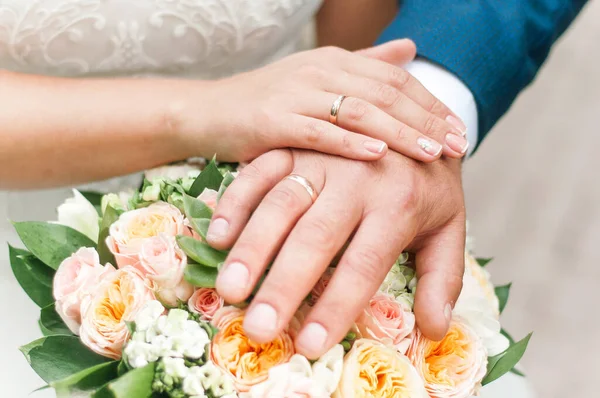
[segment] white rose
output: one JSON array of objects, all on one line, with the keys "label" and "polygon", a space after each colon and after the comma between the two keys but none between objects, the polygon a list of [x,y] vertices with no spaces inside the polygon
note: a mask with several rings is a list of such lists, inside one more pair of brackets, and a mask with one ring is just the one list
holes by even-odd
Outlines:
[{"label": "white rose", "polygon": [[63,225],[70,227],[80,232],[88,237],[95,242],[98,242],[99,230],[99,216],[94,206],[78,191],[73,188],[73,197],[66,199],[64,203],[57,207],[58,219],[57,223]]}]

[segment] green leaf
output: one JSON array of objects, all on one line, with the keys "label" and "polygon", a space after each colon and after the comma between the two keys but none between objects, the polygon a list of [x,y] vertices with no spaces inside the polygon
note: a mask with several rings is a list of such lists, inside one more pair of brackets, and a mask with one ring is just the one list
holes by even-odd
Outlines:
[{"label": "green leaf", "polygon": [[101,204],[102,198],[104,194],[98,192],[92,191],[80,191],[80,192],[96,209],[100,217],[102,215]]},{"label": "green leaf", "polygon": [[24,258],[30,256],[30,253],[24,250],[15,248],[9,245],[9,255],[11,268],[18,282],[27,295],[40,307],[44,307],[50,304],[54,301],[52,293],[52,287],[47,284],[47,280],[43,282],[39,279],[45,278],[42,275],[43,271],[40,271],[40,274],[33,270],[33,265],[30,269],[24,259]]},{"label": "green leaf", "polygon": [[106,240],[109,235],[109,230],[111,225],[119,219],[119,213],[116,209],[109,205],[106,208],[106,209],[100,225],[100,228],[98,244],[98,252],[100,259],[100,263],[104,264],[108,263],[115,264],[115,259],[113,255],[110,251],[106,243]]},{"label": "green leaf", "polygon": [[481,267],[485,267],[487,264],[493,260],[493,258],[476,258],[476,260]]},{"label": "green leaf", "polygon": [[206,266],[215,268],[226,260],[227,253],[216,250],[205,243],[188,236],[179,235],[177,237],[177,241],[181,249],[193,260],[197,263]]},{"label": "green leaf", "polygon": [[228,171],[225,175],[220,187],[218,191],[217,199],[221,198],[225,191],[234,180],[236,178],[229,172]]},{"label": "green leaf", "polygon": [[40,319],[40,323],[43,328],[42,330],[49,334],[69,335],[73,334],[64,322],[56,311],[54,303],[41,309]]},{"label": "green leaf", "polygon": [[29,361],[31,366],[42,379],[48,383],[63,379],[88,368],[111,360],[93,352],[83,345],[77,336],[54,335],[46,337],[31,343],[20,349]]},{"label": "green leaf", "polygon": [[213,158],[196,179],[192,185],[188,193],[191,197],[196,197],[202,193],[205,189],[209,189],[218,190],[223,180],[223,176],[216,166],[215,159]]},{"label": "green leaf", "polygon": [[212,209],[207,206],[204,202],[188,195],[183,195],[184,210],[185,214],[189,219],[198,218],[205,218],[210,219],[213,213]]},{"label": "green leaf", "polygon": [[119,361],[114,361],[99,364],[83,370],[70,376],[50,384],[55,390],[57,398],[65,398],[87,396],[96,390],[118,377],[117,370]]},{"label": "green leaf", "polygon": [[69,227],[63,225],[43,222],[15,222],[14,226],[19,236],[28,250],[44,263],[54,269],[57,269],[63,260],[68,257],[82,247],[96,247],[96,243],[83,234]]},{"label": "green leaf", "polygon": [[29,272],[42,284],[51,288],[52,288],[55,271],[51,268],[46,265],[34,256],[30,254],[20,256],[24,262]]},{"label": "green leaf", "polygon": [[525,377],[525,374],[514,367],[509,371],[512,373],[521,377]]},{"label": "green leaf", "polygon": [[509,297],[510,289],[512,284],[510,282],[509,284],[495,287],[495,293],[499,300],[499,308],[501,314],[505,308]]},{"label": "green leaf", "polygon": [[193,218],[195,219],[190,219],[190,223],[193,229],[206,241],[206,237],[207,233],[211,220],[207,218]]},{"label": "green leaf", "polygon": [[96,392],[92,397],[95,398],[148,398],[152,397],[152,385],[154,378],[156,363],[151,363],[144,367],[135,369],[128,372],[124,375],[112,381]]},{"label": "green leaf", "polygon": [[55,335],[57,334],[48,329],[42,324],[40,319],[38,319],[38,325],[43,335],[44,336],[48,336]]},{"label": "green leaf", "polygon": [[482,382],[482,386],[488,384],[501,377],[512,369],[520,360],[524,354],[532,334],[531,333],[518,342],[512,345],[505,351],[497,356],[488,358],[488,371]]},{"label": "green leaf", "polygon": [[[123,375],[129,371],[130,369],[126,361],[125,361],[123,357],[122,359],[119,363],[117,370],[118,375],[119,377]],[[123,353],[123,356],[125,356],[125,353]]]},{"label": "green leaf", "polygon": [[218,271],[216,268],[208,267],[198,264],[191,263],[186,266],[184,273],[184,279],[194,286],[199,287],[210,288],[214,288],[217,279]]},{"label": "green leaf", "polygon": [[509,345],[511,345],[515,344],[515,342],[511,335],[505,330],[503,329],[501,329],[500,333],[505,336],[508,340],[509,341]]}]

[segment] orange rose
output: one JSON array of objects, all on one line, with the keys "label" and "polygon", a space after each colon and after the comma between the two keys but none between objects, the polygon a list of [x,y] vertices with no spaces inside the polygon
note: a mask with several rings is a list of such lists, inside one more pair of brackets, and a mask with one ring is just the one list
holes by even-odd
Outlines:
[{"label": "orange rose", "polygon": [[437,342],[426,339],[417,329],[416,336],[407,354],[425,382],[425,387],[431,398],[466,398],[476,394],[481,385],[481,381],[485,375],[487,364],[487,354],[482,341],[460,317],[454,317],[449,330],[443,340]]},{"label": "orange rose", "polygon": [[235,307],[229,306],[221,309],[214,315],[212,323],[219,331],[215,336],[211,344],[211,360],[226,373],[233,377],[237,391],[248,392],[252,386],[267,380],[269,368],[288,362],[294,353],[294,346],[292,340],[287,331],[282,332],[274,341],[264,344],[260,344],[250,341],[243,331],[244,310]]}]

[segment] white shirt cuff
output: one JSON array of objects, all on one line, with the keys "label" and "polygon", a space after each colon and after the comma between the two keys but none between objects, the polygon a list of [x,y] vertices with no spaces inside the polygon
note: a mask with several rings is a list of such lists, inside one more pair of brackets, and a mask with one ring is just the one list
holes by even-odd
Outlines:
[{"label": "white shirt cuff", "polygon": [[478,138],[478,116],[476,102],[471,92],[462,81],[450,72],[442,67],[422,59],[417,59],[406,66],[406,69],[416,78],[435,96],[455,113],[464,122],[467,127],[467,139],[469,143],[468,155],[470,155],[476,146]]}]

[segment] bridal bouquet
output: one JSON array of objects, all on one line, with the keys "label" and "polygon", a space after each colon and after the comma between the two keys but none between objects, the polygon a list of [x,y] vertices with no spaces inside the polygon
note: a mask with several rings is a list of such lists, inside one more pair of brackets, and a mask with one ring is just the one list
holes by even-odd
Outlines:
[{"label": "bridal bouquet", "polygon": [[381,287],[343,340],[315,362],[295,353],[293,342],[302,320],[326,286],[335,268],[329,267],[287,329],[269,344],[257,344],[247,338],[242,327],[246,303],[226,304],[214,289],[216,277],[228,253],[211,248],[204,240],[213,209],[228,185],[234,180],[235,167],[217,165],[213,160],[201,171],[147,179],[137,192],[104,195],[74,191],[74,195],[58,208],[58,222],[18,222],[14,225],[27,251],[9,246],[11,267],[19,283],[34,302],[41,307],[39,325],[44,336],[20,348],[35,372],[61,397],[99,397],[130,398],[161,397],[227,398],[348,397],[413,397],[459,398],[477,395],[479,388],[512,370],[524,353],[530,336],[516,343],[502,330],[498,319],[507,301],[510,286],[493,287],[484,267],[489,260],[476,259],[467,253],[464,288],[456,304],[450,329],[443,341],[429,341],[417,329],[412,305],[418,284],[410,255],[404,254],[395,262]]}]

